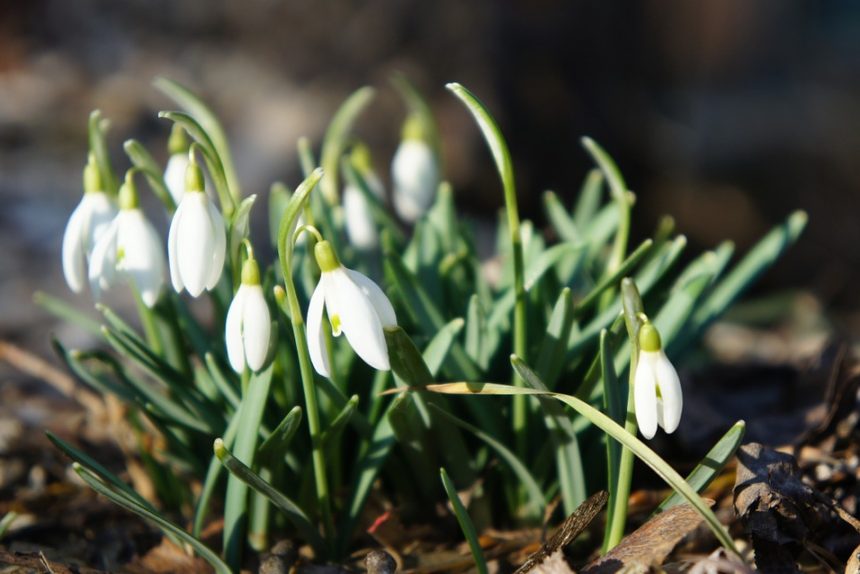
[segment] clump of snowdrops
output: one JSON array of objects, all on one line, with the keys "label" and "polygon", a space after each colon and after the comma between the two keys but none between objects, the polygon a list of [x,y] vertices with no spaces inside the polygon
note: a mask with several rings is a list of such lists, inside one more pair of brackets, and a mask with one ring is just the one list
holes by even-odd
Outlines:
[{"label": "clump of snowdrops", "polygon": [[[454,190],[445,182],[437,128],[426,102],[401,76],[392,82],[406,104],[403,128],[388,180],[351,126],[373,99],[374,89],[360,88],[334,115],[317,159],[306,139],[296,146],[305,177],[295,188],[276,182],[269,191],[247,196],[240,187],[223,127],[202,100],[175,82],[159,78],[154,84],[182,110],[158,113],[170,130],[164,167],[135,139],[124,143],[130,166],[120,182],[109,159],[105,119],[93,112],[82,200],[70,218],[63,241],[63,267],[69,288],[77,294],[89,290],[101,318],[97,320],[44,293],[36,296],[45,307],[93,332],[102,342],[95,350],[70,350],[55,340],[56,350],[83,383],[124,402],[159,503],[148,501],[88,454],[52,436],[53,442],[74,460],[74,469],[94,490],[154,523],[170,538],[209,561],[217,572],[237,571],[247,550],[266,551],[274,537],[293,536],[309,546],[318,560],[343,559],[385,506],[397,505],[408,520],[432,514],[436,502],[448,496],[481,572],[487,570],[475,533],[486,527],[539,523],[549,503],[559,497],[567,514],[598,489],[610,491],[603,550],[614,547],[624,535],[634,456],[642,460],[674,490],[658,510],[686,501],[699,511],[722,544],[734,551],[732,540],[699,495],[739,446],[744,422],[732,426],[688,477],[683,478],[642,441],[676,429],[683,414],[681,385],[675,366],[701,335],[798,236],[807,218],[795,212],[733,266],[730,241],[680,264],[686,243],[666,217],[651,238],[634,247],[629,240],[634,197],[609,154],[587,137],[582,145],[594,162],[571,209],[546,191],[547,234],[519,216],[512,164],[506,143],[490,112],[461,84],[447,86],[482,132],[500,176],[506,207],[498,225],[497,256],[489,263],[478,258],[470,226],[458,217]],[[138,318],[123,317],[100,302],[106,291],[128,291],[137,303]],[[204,527],[223,512],[223,546],[210,549],[199,540]],[[268,209],[269,232],[248,225],[253,210]],[[139,199],[144,190],[154,193],[164,208],[144,213]],[[188,306],[193,297],[208,301],[209,315]],[[151,220],[169,219],[169,235],[159,235]],[[458,500],[457,490],[471,490],[468,509]],[[257,254],[275,251],[278,259],[269,262]]]}]

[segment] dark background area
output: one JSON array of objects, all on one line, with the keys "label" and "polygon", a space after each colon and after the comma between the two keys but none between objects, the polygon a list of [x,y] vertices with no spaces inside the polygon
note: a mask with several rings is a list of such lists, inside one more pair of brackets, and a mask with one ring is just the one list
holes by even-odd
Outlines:
[{"label": "dark background area", "polygon": [[616,158],[638,199],[633,232],[647,234],[663,212],[672,214],[697,251],[730,237],[743,249],[796,208],[808,209],[811,223],[803,240],[768,276],[764,287],[811,289],[850,329],[857,302],[860,226],[860,4],[850,3],[719,0],[704,2],[405,2],[398,0],[348,2],[34,0],[0,3],[0,240],[5,248],[0,264],[0,336],[20,339],[28,329],[48,320],[29,303],[34,287],[71,298],[61,279],[59,251],[64,225],[80,194],[80,171],[86,159],[86,119],[91,109],[101,108],[112,121],[111,141],[117,169],[127,167],[120,145],[129,136],[143,141],[160,161],[164,159],[168,125],[155,114],[173,105],[150,86],[158,74],[187,83],[208,101],[223,119],[246,192],[265,194],[272,180],[299,181],[295,140],[306,134],[317,146],[335,108],[362,84],[378,86],[377,98],[357,129],[372,146],[377,169],[385,181],[404,111],[387,78],[401,70],[428,96],[442,128],[446,177],[454,183],[459,207],[476,218],[492,218],[502,203],[501,187],[479,132],[459,102],[444,89],[445,82],[461,81],[489,105],[503,128],[514,157],[523,215],[542,223],[541,192],[552,188],[570,202],[590,164],[578,141],[583,134],[595,138]]}]

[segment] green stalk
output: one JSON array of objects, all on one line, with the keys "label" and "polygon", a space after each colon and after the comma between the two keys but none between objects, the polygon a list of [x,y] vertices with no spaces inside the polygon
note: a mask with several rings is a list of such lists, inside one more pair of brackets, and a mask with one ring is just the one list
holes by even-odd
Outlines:
[{"label": "green stalk", "polygon": [[331,510],[331,504],[323,450],[321,426],[312,366],[310,360],[305,331],[305,325],[292,274],[292,240],[291,233],[300,211],[310,194],[322,177],[322,169],[317,169],[312,172],[298,188],[286,210],[280,226],[278,243],[279,259],[282,268],[287,299],[287,308],[295,340],[303,392],[306,404],[306,411],[312,448],[312,457],[319,514],[322,518],[325,536],[329,549],[334,537],[334,528]]},{"label": "green stalk", "polygon": [[[467,107],[480,128],[492,154],[504,188],[505,204],[513,258],[515,303],[514,312],[514,353],[525,359],[527,346],[526,317],[526,304],[524,280],[524,260],[513,166],[509,150],[499,127],[495,120],[484,105],[469,90],[457,83],[450,83],[445,86],[458,97]],[[518,454],[523,461],[528,451],[527,436],[527,411],[526,396],[513,396],[513,426]],[[513,380],[515,386],[524,386],[522,379],[515,373]]]},{"label": "green stalk", "polygon": [[[618,465],[618,477],[609,476],[609,480],[615,482],[615,488],[608,505],[607,522],[603,546],[604,554],[619,544],[624,535],[633,470],[634,454],[629,448],[623,446]],[[624,312],[624,317],[631,343],[631,354],[628,381],[628,395],[624,428],[632,437],[637,435],[638,427],[635,416],[634,393],[634,380],[638,359],[638,333],[642,323],[641,317],[643,310],[642,301],[635,283],[626,277],[622,282],[622,301]]]},{"label": "green stalk", "polygon": [[159,356],[163,356],[163,346],[154,311],[145,305],[138,291],[132,282],[130,284],[137,307],[138,312],[148,345],[155,354]]}]

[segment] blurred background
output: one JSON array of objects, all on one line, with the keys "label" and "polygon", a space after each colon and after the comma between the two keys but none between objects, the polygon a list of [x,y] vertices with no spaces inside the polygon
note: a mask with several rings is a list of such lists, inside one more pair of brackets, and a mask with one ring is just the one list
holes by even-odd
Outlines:
[{"label": "blurred background", "polygon": [[578,141],[589,134],[614,155],[639,199],[634,218],[634,233],[649,233],[662,213],[671,213],[694,246],[692,253],[730,237],[743,249],[797,207],[808,210],[811,222],[803,241],[767,276],[763,289],[810,289],[828,309],[838,309],[837,323],[851,329],[860,259],[860,3],[725,0],[705,2],[413,2],[374,0],[360,3],[298,1],[30,0],[0,3],[0,242],[0,337],[46,349],[47,330],[63,329],[30,303],[35,287],[71,299],[61,277],[59,251],[64,225],[81,192],[80,175],[87,153],[86,126],[89,111],[99,107],[113,123],[110,135],[115,164],[120,174],[127,164],[120,145],[128,137],[138,138],[163,162],[169,125],[155,114],[172,105],[150,86],[159,74],[186,83],[206,99],[224,120],[245,191],[264,194],[276,178],[295,185],[300,179],[295,150],[297,137],[306,135],[318,146],[332,113],[351,92],[364,84],[379,87],[377,98],[356,131],[372,145],[377,171],[387,180],[390,157],[397,144],[404,108],[387,81],[396,70],[404,73],[428,96],[442,128],[446,177],[454,183],[459,208],[479,220],[493,221],[502,202],[501,188],[481,136],[462,106],[444,88],[445,82],[460,81],[484,100],[499,120],[514,155],[522,212],[543,225],[540,195],[550,188],[571,202],[590,164]]}]

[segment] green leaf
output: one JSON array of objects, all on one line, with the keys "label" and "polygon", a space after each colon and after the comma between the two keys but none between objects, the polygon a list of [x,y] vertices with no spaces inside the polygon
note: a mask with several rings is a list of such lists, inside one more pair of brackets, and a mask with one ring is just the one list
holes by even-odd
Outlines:
[{"label": "green leaf", "polygon": [[466,330],[465,341],[465,351],[468,355],[482,370],[486,369],[489,363],[489,353],[487,319],[482,307],[480,298],[477,294],[473,294],[470,298],[467,310]]},{"label": "green leaf", "polygon": [[293,249],[292,236],[296,229],[299,218],[307,200],[313,190],[319,182],[323,175],[323,171],[318,167],[303,181],[290,199],[280,221],[278,235],[277,247],[282,271],[286,277],[291,274],[291,262]]},{"label": "green leaf", "polygon": [[[210,459],[201,490],[196,502],[192,526],[192,531],[193,535],[198,537],[201,535],[209,509],[211,499],[214,494],[219,480],[224,471],[224,467],[219,459],[213,454]],[[223,435],[223,443],[229,446],[232,446],[239,428],[240,418],[237,416],[233,416]]]},{"label": "green leaf", "polygon": [[402,243],[405,239],[403,232],[395,219],[391,216],[383,203],[380,199],[370,188],[365,178],[353,166],[349,158],[346,156],[342,158],[341,165],[346,181],[360,191],[364,197],[369,208],[373,220],[383,228],[388,229],[397,243]]},{"label": "green leaf", "polygon": [[[632,452],[698,511],[717,538],[727,549],[736,554],[739,554],[731,538],[711,510],[677,472],[646,445],[628,432],[609,417],[585,402],[573,396],[556,393],[548,393],[520,387],[490,383],[457,382],[453,383],[428,385],[424,390],[449,394],[476,395],[546,395],[565,403]],[[512,356],[512,363],[514,367],[524,379],[537,376],[518,357]]]},{"label": "green leaf", "polygon": [[[239,261],[238,257],[241,241],[249,235],[249,228],[250,212],[256,199],[256,194],[252,194],[242,200],[232,217],[230,228],[229,244],[231,261]],[[235,267],[239,268],[238,263]],[[238,268],[237,271],[242,272]]]},{"label": "green leaf", "polygon": [[768,268],[795,242],[805,227],[808,217],[804,211],[796,211],[781,225],[774,229],[763,238],[759,242],[735,267],[726,278],[722,280],[700,306],[693,320],[696,328],[700,332],[719,316]]},{"label": "green leaf", "polygon": [[162,169],[142,144],[136,140],[129,139],[124,142],[123,147],[132,164],[139,169],[145,176],[152,190],[156,196],[171,214],[177,207],[164,181]]},{"label": "green leaf", "polygon": [[273,431],[263,442],[260,446],[257,452],[257,461],[262,466],[271,466],[278,463],[283,460],[287,452],[288,447],[299,427],[302,419],[302,408],[296,404],[287,414]]},{"label": "green leaf", "polygon": [[323,542],[317,530],[306,515],[298,505],[263,479],[235,456],[226,447],[222,439],[215,439],[213,447],[214,453],[231,475],[267,497],[273,504],[279,508],[296,528],[304,539],[319,552],[324,548]]},{"label": "green leaf", "polygon": [[[530,516],[539,518],[545,507],[546,503],[539,485],[529,470],[518,457],[503,444],[488,433],[431,403],[430,406],[433,411],[440,414],[449,421],[473,434],[496,452],[500,457],[511,469],[525,489],[528,496],[527,511]],[[428,390],[435,389],[436,385],[428,385]]]},{"label": "green leaf", "polygon": [[602,172],[598,169],[591,169],[587,174],[582,184],[575,208],[573,212],[573,221],[578,229],[585,229],[588,224],[594,217],[600,205],[604,178]]},{"label": "green leaf", "polygon": [[119,183],[115,173],[111,165],[109,149],[106,138],[106,133],[110,125],[110,121],[103,117],[100,110],[93,110],[89,117],[89,143],[90,151],[94,154],[104,190],[111,195],[116,196],[119,188]]},{"label": "green leaf", "polygon": [[573,311],[574,307],[570,288],[564,288],[559,295],[549,319],[537,363],[537,370],[542,379],[553,386],[561,371],[565,360],[565,354],[574,322]]},{"label": "green leaf", "polygon": [[[697,492],[701,494],[732,458],[743,439],[745,432],[745,421],[737,421],[721,438],[702,459],[686,478],[686,482]],[[676,505],[684,502],[682,497],[677,492],[673,492],[660,505],[655,512],[662,512]]]},{"label": "green leaf", "polygon": [[387,412],[388,421],[408,462],[413,480],[417,483],[421,496],[425,500],[432,500],[432,489],[430,479],[434,473],[434,468],[436,461],[436,450],[419,411],[415,395],[404,394],[395,398]]},{"label": "green leaf", "polygon": [[[234,416],[240,417],[239,428],[233,448],[237,459],[253,468],[261,423],[271,383],[273,366],[271,364],[263,371],[252,375],[245,391],[240,408]],[[245,481],[234,473],[228,480],[224,511],[224,553],[227,563],[237,568],[241,561],[242,549],[244,545],[247,514],[248,490]]]},{"label": "green leaf", "polygon": [[182,126],[191,136],[195,141],[202,155],[209,174],[219,198],[222,210],[227,218],[231,217],[236,205],[237,200],[232,193],[221,157],[209,134],[197,121],[194,117],[185,112],[169,111],[160,111],[158,116],[169,120]]},{"label": "green leaf", "polygon": [[120,506],[156,524],[162,531],[188,545],[211,565],[217,574],[231,574],[231,569],[220,559],[218,555],[199,540],[188,534],[185,530],[129,497],[123,492],[117,490],[109,484],[106,484],[98,474],[76,463],[73,467],[76,473],[94,490]]},{"label": "green leaf", "polygon": [[582,243],[581,235],[573,219],[561,203],[556,194],[552,191],[546,191],[543,196],[545,209],[550,222],[562,240],[571,243]]},{"label": "green leaf", "polygon": [[33,295],[33,299],[34,303],[58,318],[78,326],[90,334],[98,338],[102,338],[101,325],[89,315],[81,312],[68,303],[60,299],[47,294],[41,291],[36,291]]},{"label": "green leaf", "polygon": [[323,444],[323,448],[331,447],[335,443],[355,412],[359,401],[358,395],[353,395],[344,406],[338,415],[330,422],[328,427],[322,432],[321,440]]},{"label": "green leaf", "polygon": [[444,489],[451,503],[454,513],[468,543],[476,565],[479,574],[488,574],[488,570],[486,561],[478,539],[478,535],[465,507],[461,501],[455,487],[448,476],[444,468],[440,468],[440,475]]},{"label": "green leaf", "polygon": [[0,521],[0,540],[1,542],[6,533],[9,529],[14,521],[18,518],[18,513],[11,511],[6,513]]},{"label": "green leaf", "polygon": [[324,137],[321,153],[321,166],[325,173],[320,185],[322,193],[329,205],[337,205],[339,196],[338,173],[338,163],[345,150],[350,132],[354,123],[360,114],[372,100],[375,90],[370,87],[363,87],[356,91],[342,104],[333,117]]},{"label": "green leaf", "polygon": [[606,289],[613,287],[637,265],[642,259],[646,257],[653,247],[653,240],[647,239],[640,244],[640,246],[626,258],[614,272],[602,280],[581,300],[575,305],[574,314],[578,316],[596,302]]},{"label": "green leaf", "polygon": [[231,196],[237,201],[241,196],[240,187],[233,163],[228,141],[225,131],[214,112],[197,96],[186,87],[174,81],[159,76],[154,82],[155,87],[172,99],[189,113],[199,124],[211,139],[214,148],[223,163],[223,169]]},{"label": "green leaf", "polygon": [[272,245],[277,248],[279,225],[291,197],[291,192],[287,186],[280,182],[275,182],[270,188],[270,192],[268,200],[268,217],[270,240]]},{"label": "green leaf", "polygon": [[453,346],[457,337],[464,326],[464,322],[462,318],[455,318],[441,328],[427,346],[423,354],[424,361],[432,377],[437,374],[449,352]]}]

